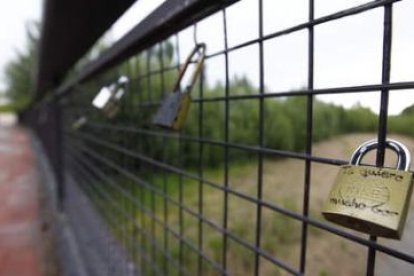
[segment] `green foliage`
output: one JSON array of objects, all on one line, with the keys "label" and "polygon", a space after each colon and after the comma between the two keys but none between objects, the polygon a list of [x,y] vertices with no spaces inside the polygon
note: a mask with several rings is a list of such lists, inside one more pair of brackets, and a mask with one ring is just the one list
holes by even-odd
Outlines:
[{"label": "green foliage", "polygon": [[401,115],[414,115],[414,105],[412,105],[404,109],[401,113]]},{"label": "green foliage", "polygon": [[[307,120],[306,116],[307,96],[294,96],[283,98],[268,98],[264,100],[263,109],[263,141],[266,148],[303,152],[305,145]],[[314,103],[313,122],[313,141],[320,141],[344,133],[376,131],[378,117],[371,110],[358,105],[348,109],[320,101],[316,99]],[[260,100],[256,99],[239,99],[231,100],[228,107],[229,111],[228,135],[229,142],[254,146],[259,145],[260,113]],[[215,141],[220,141],[224,140],[226,115],[224,101],[213,101],[213,102],[193,103],[185,126],[184,133],[190,136],[198,136],[200,127],[202,128],[202,137]],[[234,77],[230,82],[229,95],[253,95],[259,92],[247,78]],[[219,147],[210,146],[203,148],[203,163],[208,166],[218,166],[224,158],[224,151]],[[199,160],[197,143],[185,143],[185,150],[181,152],[187,165],[196,164]],[[204,88],[205,97],[223,97],[225,93],[225,87],[219,84],[212,88]],[[230,151],[230,159],[247,160],[252,154],[245,151]],[[201,126],[198,125],[201,109],[202,113]]]},{"label": "green foliage", "polygon": [[[211,141],[221,142],[225,139],[226,120],[228,119],[228,142],[241,145],[257,146],[260,142],[259,130],[262,122],[263,126],[263,143],[266,148],[301,152],[305,149],[307,117],[307,96],[296,96],[281,98],[264,98],[263,103],[263,122],[260,121],[260,102],[257,98],[247,99],[233,99],[228,102],[228,114],[226,114],[226,103],[219,98],[225,97],[226,89],[223,84],[218,83],[213,87],[203,86],[203,98],[216,98],[220,100],[197,102],[192,103],[182,134],[188,137],[198,137]],[[143,78],[130,83],[129,92],[125,97],[123,110],[111,123],[126,125],[130,125],[142,131],[135,136],[125,140],[124,133],[111,133],[112,142],[125,145],[125,147],[157,160],[163,160],[167,163],[178,166],[195,167],[202,161],[205,166],[214,167],[218,166],[223,162],[225,153],[222,146],[213,144],[203,144],[202,155],[200,157],[200,144],[194,141],[176,140],[181,133],[167,132],[170,137],[160,137],[145,133],[155,129],[150,122],[158,107],[150,103],[161,102],[164,96],[169,93],[176,77],[176,71],[165,72],[162,82],[159,78]],[[313,141],[321,141],[340,134],[358,132],[371,132],[376,130],[378,118],[374,113],[367,108],[358,105],[348,109],[314,99],[313,116]],[[107,74],[108,78],[116,79],[115,75],[125,74],[131,77],[142,74],[145,67],[157,68],[159,64],[159,52],[154,51],[144,58],[136,57],[121,65],[118,70]],[[245,77],[235,77],[230,81],[229,90],[229,95],[255,95],[259,93],[257,88]],[[239,150],[229,150],[229,159],[243,161],[255,155],[251,152]],[[196,98],[201,94],[196,83],[192,96]],[[108,119],[99,115],[92,120],[105,123]],[[171,51],[171,56],[164,57],[164,62],[172,63],[173,57]],[[118,157],[114,155],[115,160],[123,158],[121,153]],[[94,91],[99,90],[97,85]]]},{"label": "green foliage", "polygon": [[388,120],[388,130],[393,133],[397,133],[412,136],[414,136],[414,105],[411,105],[403,110],[400,115],[394,116],[390,116]]},{"label": "green foliage", "polygon": [[357,132],[371,132],[376,131],[378,118],[369,108],[365,108],[358,105],[346,110],[344,119],[343,131],[344,133]]},{"label": "green foliage", "polygon": [[[308,96],[266,97],[261,101],[253,95],[259,95],[259,89],[245,76],[232,76],[227,87],[222,83],[217,83],[213,86],[204,83],[201,90],[199,82],[195,85],[192,94],[193,99],[213,99],[205,101],[193,101],[183,130],[179,133],[165,131],[166,136],[154,135],[153,130],[160,131],[150,123],[165,95],[170,93],[177,76],[177,70],[164,70],[162,74],[151,74],[162,68],[172,68],[176,61],[173,44],[168,41],[161,45],[147,51],[143,54],[131,58],[119,66],[84,85],[82,90],[91,92],[86,105],[90,103],[103,84],[108,85],[122,75],[126,75],[130,77],[129,89],[123,100],[121,111],[114,119],[109,119],[95,110],[88,114],[90,121],[106,124],[129,126],[139,130],[135,133],[119,131],[112,131],[108,137],[111,141],[140,154],[175,166],[188,168],[197,167],[202,162],[203,166],[214,167],[220,166],[225,158],[225,152],[222,142],[256,147],[262,143],[265,148],[287,151],[303,152],[306,143],[308,122],[312,120],[312,141],[316,142],[325,140],[340,134],[378,131],[378,116],[369,109],[358,104],[349,109],[321,101],[317,98],[313,98],[313,118],[307,118]],[[411,127],[414,122],[414,107],[409,107],[399,116],[389,116],[389,131],[396,133],[414,135],[414,131]],[[255,156],[255,153],[231,148],[228,152],[230,160],[241,162]],[[115,152],[110,156],[114,161],[122,160],[124,154]],[[199,144],[195,138],[199,138],[210,142]],[[226,91],[230,97],[237,97],[225,102]],[[191,139],[177,139],[181,134]],[[103,130],[98,135],[104,136],[109,134]],[[82,114],[75,114],[74,119]],[[252,96],[243,98],[238,96]],[[77,99],[84,103],[84,99]],[[82,113],[85,109],[79,109]]]},{"label": "green foliage", "polygon": [[6,86],[5,95],[11,102],[6,108],[7,109],[16,111],[24,109],[30,101],[34,82],[34,78],[33,74],[37,57],[37,44],[39,35],[38,30],[38,24],[27,25],[34,28],[27,28],[27,45],[25,50],[16,52],[17,56],[6,64],[4,71],[5,78],[4,78]]},{"label": "green foliage", "polygon": [[314,110],[314,141],[316,142],[324,140],[339,134],[363,132],[376,132],[377,126],[378,116],[371,111],[370,109],[357,105],[349,109],[346,109],[342,107],[318,101],[316,100]]},{"label": "green foliage", "polygon": [[[17,112],[22,111],[31,103],[34,91],[35,77],[35,73],[37,62],[37,51],[40,34],[40,24],[35,22],[31,22],[27,25],[26,32],[26,45],[24,50],[16,52],[16,57],[11,60],[5,65],[4,72],[4,78],[6,89],[4,92],[5,96],[9,101],[11,103],[4,106],[0,106],[0,112],[13,111]],[[79,70],[106,49],[108,44],[105,37],[100,40],[95,45],[77,64],[67,75],[68,78],[75,76]],[[103,78],[114,77],[114,74],[110,72],[109,74],[104,74]]]},{"label": "green foliage", "polygon": [[[164,51],[156,50],[148,51],[147,55],[134,57],[113,70],[81,87],[86,91],[91,91],[89,97],[76,99],[87,107],[103,83],[108,84],[115,80],[121,75],[128,75],[131,80],[128,91],[124,98],[120,112],[115,119],[109,119],[95,109],[87,114],[90,121],[116,126],[131,127],[128,131],[90,128],[86,127],[86,132],[92,132],[96,136],[127,149],[128,153],[114,150],[92,143],[87,146],[131,172],[136,172],[143,183],[138,183],[120,178],[115,178],[121,187],[144,208],[152,208],[156,216],[163,217],[163,203],[157,193],[166,193],[170,198],[177,199],[181,191],[186,205],[192,208],[197,208],[197,181],[171,174],[152,165],[150,161],[159,161],[180,168],[184,167],[189,173],[194,172],[200,161],[207,169],[203,169],[203,178],[219,183],[223,173],[222,168],[218,168],[225,159],[223,141],[235,144],[256,147],[263,142],[265,148],[300,152],[304,150],[307,137],[307,125],[312,119],[313,127],[313,142],[321,141],[341,134],[361,132],[377,132],[378,116],[368,109],[358,105],[348,109],[313,99],[313,118],[307,118],[308,96],[300,96],[265,98],[261,102],[256,96],[249,99],[233,99],[225,101],[226,91],[230,96],[257,95],[260,91],[245,77],[233,77],[227,89],[221,82],[212,87],[205,84],[201,92],[197,83],[192,94],[193,98],[212,99],[204,101],[193,101],[184,129],[178,133],[166,131],[164,136],[152,126],[151,120],[164,96],[170,92],[176,77],[176,70],[165,71],[162,76],[146,74],[161,68],[161,59],[166,67],[172,66],[174,58],[172,44],[166,42]],[[284,215],[266,218],[269,223],[263,226],[264,238],[262,248],[273,254],[278,250],[277,254],[288,255],[289,249],[300,241],[300,225]],[[402,115],[389,117],[389,131],[414,136],[414,131],[411,127],[414,122],[414,113],[407,109]],[[217,260],[221,259],[222,237],[208,232],[208,228],[204,228],[204,251]],[[228,153],[231,161],[241,161],[231,163],[231,170],[245,171],[246,167],[238,166],[256,154],[247,151],[230,149]],[[142,227],[151,233],[156,241],[161,241],[163,233],[161,227],[150,229],[150,218],[138,211],[136,219]],[[246,226],[246,220],[235,221],[234,216],[229,222],[230,230],[239,237],[244,238],[252,234]],[[249,269],[252,258],[242,251],[233,248],[229,251],[237,266]],[[204,211],[215,212],[215,206],[220,205],[220,199],[204,187]],[[189,240],[197,238],[198,225],[184,219],[185,236]],[[112,187],[100,183],[98,184],[123,205],[127,197]],[[174,211],[173,204],[169,204],[168,222],[172,228],[179,224],[179,212]],[[293,199],[288,197],[280,201],[283,207],[296,212],[298,208]],[[172,239],[168,244],[171,257],[177,259],[180,252],[178,243],[174,244]],[[183,251],[183,261],[190,269],[195,268],[192,255]],[[130,220],[119,221],[118,225],[126,225],[130,235],[134,235],[134,227]],[[103,166],[102,170],[114,177],[116,173]],[[152,248],[149,243],[144,242],[141,246],[144,251]],[[311,227],[310,233],[315,236],[321,233]],[[109,214],[105,205],[101,203],[104,214]],[[87,109],[83,106],[77,115],[81,115]],[[123,238],[126,232],[113,232]],[[328,275],[322,269],[319,275]],[[190,139],[177,139],[182,135]],[[199,143],[198,138],[208,142]],[[241,179],[243,173],[236,173]],[[258,134],[262,127],[263,135]],[[154,262],[160,262],[157,257]],[[148,159],[141,162],[142,158]]]},{"label": "green foliage", "polygon": [[393,133],[403,134],[405,135],[414,136],[414,114],[408,113],[408,114],[403,112],[401,115],[395,116],[390,116],[388,122],[388,130]]}]

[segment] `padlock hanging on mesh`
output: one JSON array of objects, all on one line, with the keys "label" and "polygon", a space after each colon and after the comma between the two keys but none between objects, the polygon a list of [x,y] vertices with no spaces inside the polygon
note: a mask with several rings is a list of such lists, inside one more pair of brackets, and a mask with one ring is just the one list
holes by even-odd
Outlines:
[{"label": "padlock hanging on mesh", "polygon": [[89,119],[85,116],[81,116],[75,120],[72,125],[72,129],[74,130],[78,130],[80,129],[87,124],[88,120]]},{"label": "padlock hanging on mesh", "polygon": [[331,190],[323,208],[322,214],[328,220],[337,224],[375,236],[379,236],[397,239],[401,239],[409,207],[410,200],[412,192],[412,173],[408,171],[410,167],[411,160],[409,151],[403,144],[393,140],[386,140],[386,147],[397,153],[397,169],[384,168],[380,168],[372,166],[360,165],[362,158],[370,151],[378,148],[378,143],[375,139],[364,143],[356,149],[352,155],[349,165],[342,166],[338,174],[334,185]]},{"label": "padlock hanging on mesh", "polygon": [[119,111],[120,107],[120,103],[122,98],[125,94],[126,90],[126,86],[128,85],[129,81],[128,77],[121,75],[116,82],[108,86],[104,86],[93,100],[93,104],[96,108],[101,109],[105,113],[108,118],[114,118]]},{"label": "padlock hanging on mesh", "polygon": [[[191,91],[194,85],[201,73],[205,59],[206,47],[205,43],[198,43],[187,58],[180,70],[176,81],[174,85],[172,93],[170,93],[163,99],[162,103],[152,121],[156,125],[168,129],[177,130],[181,129],[187,116],[191,101]],[[189,84],[185,88],[181,89],[181,82],[189,66],[196,54],[198,54],[198,59],[197,57],[195,68],[191,76]]]}]

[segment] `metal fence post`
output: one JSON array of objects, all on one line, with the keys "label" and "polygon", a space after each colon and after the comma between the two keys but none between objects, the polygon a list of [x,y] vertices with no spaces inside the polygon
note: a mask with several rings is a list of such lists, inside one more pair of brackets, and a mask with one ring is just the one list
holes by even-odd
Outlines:
[{"label": "metal fence post", "polygon": [[63,123],[62,108],[60,107],[58,95],[54,97],[51,103],[52,118],[53,140],[53,165],[55,170],[55,174],[57,187],[56,186],[57,198],[57,203],[59,211],[63,211],[64,203],[65,192],[64,183],[64,164],[63,133]]}]

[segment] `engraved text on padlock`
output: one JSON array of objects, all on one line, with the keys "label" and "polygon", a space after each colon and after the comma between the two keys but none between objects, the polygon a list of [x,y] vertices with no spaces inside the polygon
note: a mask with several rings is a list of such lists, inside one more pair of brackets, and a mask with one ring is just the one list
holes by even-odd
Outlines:
[{"label": "engraved text on padlock", "polygon": [[395,141],[388,140],[386,146],[396,151],[399,157],[397,167],[400,169],[381,168],[357,165],[366,152],[376,147],[377,143],[373,141],[369,141],[357,150],[354,154],[351,160],[351,165],[347,165],[342,167],[338,174],[334,185],[329,195],[322,212],[326,219],[338,224],[373,235],[399,239],[401,237],[408,210],[408,205],[412,191],[412,174],[408,172],[409,164],[409,153],[403,145]]}]

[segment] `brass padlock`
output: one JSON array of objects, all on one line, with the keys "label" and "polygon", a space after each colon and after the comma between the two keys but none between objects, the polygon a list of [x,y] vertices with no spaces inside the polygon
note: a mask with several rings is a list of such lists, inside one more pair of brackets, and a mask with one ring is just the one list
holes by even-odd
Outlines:
[{"label": "brass padlock", "polygon": [[409,206],[412,190],[412,173],[408,171],[410,167],[410,154],[407,148],[402,144],[393,140],[386,140],[386,147],[394,151],[398,155],[397,169],[381,168],[359,164],[366,153],[378,147],[378,143],[375,139],[362,144],[353,154],[349,165],[342,166],[338,174],[334,185],[323,208],[322,214],[328,220],[346,227],[373,235],[397,239],[401,238]]},{"label": "brass padlock", "polygon": [[[206,45],[202,43],[196,45],[196,46],[186,60],[184,64],[181,68],[173,89],[173,92],[166,96],[152,121],[156,125],[164,128],[176,130],[181,129],[184,124],[191,102],[191,91],[200,73],[203,66],[205,57]],[[181,82],[192,59],[197,53],[199,54],[195,70],[194,70],[189,83],[184,89],[181,89]]]}]

